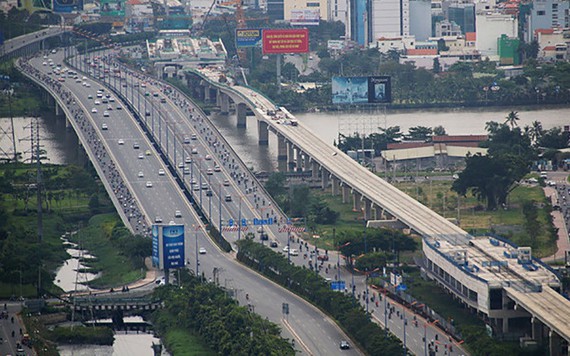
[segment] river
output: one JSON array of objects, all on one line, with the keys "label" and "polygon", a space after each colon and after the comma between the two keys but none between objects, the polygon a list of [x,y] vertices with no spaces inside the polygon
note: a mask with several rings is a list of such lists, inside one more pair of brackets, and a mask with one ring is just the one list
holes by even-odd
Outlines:
[{"label": "river", "polygon": [[[338,137],[339,131],[345,134],[357,132],[368,134],[382,127],[400,126],[402,132],[407,132],[410,127],[419,126],[432,127],[442,125],[449,134],[486,134],[485,124],[490,121],[504,122],[506,115],[512,110],[517,111],[520,119],[519,126],[523,127],[539,120],[546,129],[570,124],[570,108],[523,108],[491,107],[487,108],[432,109],[388,111],[379,110],[362,112],[358,111],[338,112],[303,113],[295,116],[310,128],[322,139],[332,144]],[[271,172],[277,170],[277,145],[274,135],[270,135],[270,146],[257,146],[256,118],[252,117],[247,118],[247,128],[237,128],[235,115],[226,116],[214,113],[211,117],[224,137],[249,166],[253,166],[255,170]],[[66,129],[64,120],[50,116],[41,119],[40,127],[43,145],[50,163],[59,164],[81,164],[85,158],[77,147],[77,138],[74,132]],[[29,151],[29,141],[23,141],[30,136],[28,125],[31,123],[29,118],[14,118],[14,124],[18,151],[23,152]],[[2,136],[0,147],[3,151],[11,151],[9,140]],[[9,126],[9,119],[0,118],[0,127],[6,131]],[[25,158],[30,154],[24,153]]]}]

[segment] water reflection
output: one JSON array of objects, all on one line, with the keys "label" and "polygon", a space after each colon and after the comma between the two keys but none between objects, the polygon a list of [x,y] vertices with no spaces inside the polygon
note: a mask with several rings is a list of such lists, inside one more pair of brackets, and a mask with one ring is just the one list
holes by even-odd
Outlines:
[{"label": "water reflection", "polygon": [[62,237],[62,242],[70,248],[65,249],[71,257],[65,261],[63,265],[56,271],[56,276],[54,282],[54,284],[61,288],[66,292],[87,290],[87,287],[84,283],[88,282],[98,277],[100,274],[92,273],[78,272],[76,271],[89,268],[81,263],[80,264],[80,259],[84,259],[95,258],[85,250],[77,249],[77,245],[68,241]]},{"label": "water reflection", "polygon": [[[122,356],[153,356],[154,354],[151,347],[153,343],[158,343],[161,341],[151,334],[137,334],[136,332],[130,331],[129,333],[119,332],[115,334],[115,340],[113,346],[87,345],[62,345],[58,346],[58,351],[61,356],[107,356],[111,355]],[[165,356],[170,355],[164,349],[161,355]]]}]

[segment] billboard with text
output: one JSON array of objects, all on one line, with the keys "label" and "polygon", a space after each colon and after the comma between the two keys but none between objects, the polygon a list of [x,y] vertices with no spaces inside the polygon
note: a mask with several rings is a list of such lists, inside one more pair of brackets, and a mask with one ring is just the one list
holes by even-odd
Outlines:
[{"label": "billboard with text", "polygon": [[309,50],[309,33],[308,29],[264,29],[262,33],[263,54],[275,54],[298,53],[307,53]]},{"label": "billboard with text", "polygon": [[168,225],[154,224],[152,227],[152,265],[160,269],[172,269],[184,267],[185,258],[184,243],[184,225]]},{"label": "billboard with text", "polygon": [[332,77],[332,100],[333,104],[354,104],[377,103],[391,103],[391,78],[387,76],[375,76],[373,77]]},{"label": "billboard with text", "polygon": [[320,9],[291,9],[291,15],[290,24],[293,26],[318,26],[320,21]]},{"label": "billboard with text", "polygon": [[83,9],[83,0],[53,0],[53,11],[56,13],[71,13],[75,11],[82,11]]},{"label": "billboard with text", "polygon": [[236,36],[235,34],[236,42],[236,47],[239,48],[252,47],[256,47],[260,42],[262,38],[262,29],[236,29]]},{"label": "billboard with text", "polygon": [[125,0],[100,0],[100,15],[102,16],[125,17]]}]

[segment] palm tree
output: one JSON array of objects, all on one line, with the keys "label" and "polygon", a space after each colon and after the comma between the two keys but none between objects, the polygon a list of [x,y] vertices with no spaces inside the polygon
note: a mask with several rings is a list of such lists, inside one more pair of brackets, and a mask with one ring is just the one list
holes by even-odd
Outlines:
[{"label": "palm tree", "polygon": [[530,137],[535,144],[540,140],[544,132],[541,122],[537,121],[533,121],[529,131]]},{"label": "palm tree", "polygon": [[507,124],[511,126],[511,128],[513,128],[518,125],[517,121],[521,120],[520,119],[518,116],[518,113],[515,111],[511,111],[507,116],[505,122],[505,124]]}]

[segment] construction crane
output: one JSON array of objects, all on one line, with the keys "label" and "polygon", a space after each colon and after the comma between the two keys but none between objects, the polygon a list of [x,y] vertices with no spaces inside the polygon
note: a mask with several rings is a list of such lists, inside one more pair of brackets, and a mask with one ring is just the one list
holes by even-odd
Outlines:
[{"label": "construction crane", "polygon": [[232,0],[218,4],[218,7],[231,7],[235,5],[235,13],[236,17],[237,29],[241,29],[246,28],[246,20],[244,14],[244,12],[242,6],[242,0]]}]

